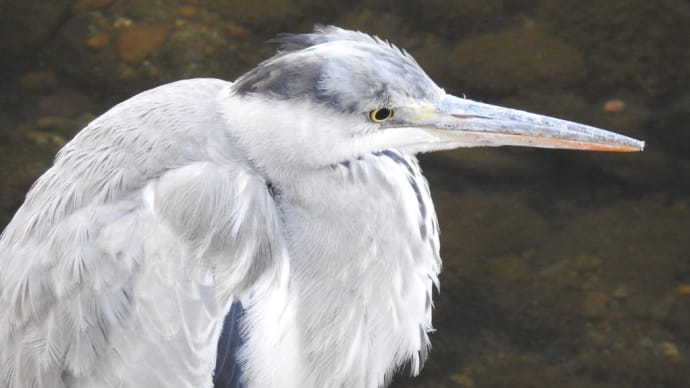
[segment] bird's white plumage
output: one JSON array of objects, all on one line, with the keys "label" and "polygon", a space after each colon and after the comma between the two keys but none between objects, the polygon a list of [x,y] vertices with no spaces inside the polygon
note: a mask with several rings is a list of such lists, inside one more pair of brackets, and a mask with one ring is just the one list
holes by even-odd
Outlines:
[{"label": "bird's white plumage", "polygon": [[193,80],[171,84],[143,93],[121,104],[94,121],[61,151],[53,167],[39,179],[0,239],[0,255],[3,267],[0,278],[0,386],[12,388],[31,387],[211,387],[217,341],[224,316],[231,302],[257,288],[280,287],[287,265],[278,212],[263,180],[232,142],[219,113],[219,92],[232,84],[216,80]]},{"label": "bird's white plumage", "polygon": [[[409,360],[413,374],[419,372],[429,345],[427,334],[431,329],[432,291],[440,269],[438,227],[428,188],[413,154],[465,146],[521,145],[608,150],[641,150],[642,142],[591,127],[456,98],[436,86],[408,54],[374,37],[333,27],[318,27],[313,34],[283,36],[283,50],[232,83],[205,79],[181,81],[145,92],[119,105],[92,122],[60,151],[54,165],[38,180],[0,239],[0,386],[9,388],[142,387],[210,387],[221,326],[231,303],[240,301],[246,310],[240,323],[245,342],[236,354],[245,388],[348,387],[384,387],[394,371]],[[369,111],[384,108],[395,113],[383,122],[369,119]]]},{"label": "bird's white plumage", "polygon": [[[285,300],[289,301],[287,315],[275,315],[275,306],[258,302],[248,310],[246,323],[249,335],[244,356],[247,361],[247,378],[251,387],[381,387],[398,367],[409,360],[413,374],[419,371],[429,345],[427,333],[431,328],[431,295],[440,267],[435,217],[426,186],[413,159],[407,159],[410,169],[385,155],[368,155],[347,165],[339,165],[297,178],[297,191],[283,194],[278,203],[282,210],[291,258],[291,280]],[[418,199],[408,179],[414,179],[422,191],[422,199],[429,210],[423,217],[419,210]],[[421,239],[420,222],[429,230],[429,235]],[[327,205],[320,200],[321,196],[330,199]],[[397,220],[392,228],[390,220]]]},{"label": "bird's white plumage", "polygon": [[[418,372],[429,344],[426,334],[431,328],[431,292],[440,268],[437,227],[428,190],[414,158],[391,151],[354,157],[361,147],[374,151],[377,139],[357,118],[332,118],[324,108],[313,104],[275,105],[273,115],[267,116],[256,109],[256,101],[229,94],[230,83],[214,80],[187,80],[160,87],[125,101],[92,123],[61,151],[54,165],[35,185],[0,240],[0,254],[6,267],[0,276],[0,382],[7,387],[210,387],[219,330],[230,303],[242,299],[247,309],[245,323],[246,342],[240,357],[246,370],[245,381],[248,387],[362,386],[377,387],[384,384],[396,368],[411,359],[413,373]],[[309,141],[308,129],[321,121],[322,138],[288,161],[285,157],[289,150],[275,143]],[[292,133],[264,131],[284,116],[314,117],[288,126]],[[258,161],[255,154],[274,142],[274,150]],[[345,143],[352,135],[345,127],[363,136],[353,144]],[[333,150],[318,167],[318,152]],[[350,157],[354,159],[343,165],[332,161]],[[269,183],[281,189],[279,193],[269,193]],[[239,121],[240,114],[254,119]]]},{"label": "bird's white plumage", "polygon": [[0,274],[0,385],[10,387],[210,387],[221,323],[232,301],[241,301],[247,310],[242,324],[245,342],[238,354],[246,387],[376,387],[384,385],[396,369],[409,360],[414,374],[419,371],[429,345],[427,333],[431,328],[431,295],[440,267],[437,224],[428,189],[413,155],[386,149],[415,147],[428,141],[427,133],[410,127],[390,131],[368,120],[367,111],[380,106],[433,104],[444,95],[407,54],[386,43],[362,34],[327,27],[315,34],[293,37],[294,56],[280,54],[233,83],[202,79],[182,81],[147,91],[117,106],[92,122],[58,153],[54,166],[40,177],[0,239],[0,256],[4,269]]}]

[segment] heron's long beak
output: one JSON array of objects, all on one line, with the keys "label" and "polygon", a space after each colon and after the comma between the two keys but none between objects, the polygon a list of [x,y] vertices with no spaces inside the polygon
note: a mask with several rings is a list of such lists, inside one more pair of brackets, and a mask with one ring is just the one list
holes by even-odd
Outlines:
[{"label": "heron's long beak", "polygon": [[426,107],[403,112],[404,120],[410,124],[423,129],[448,144],[449,148],[481,146],[500,146],[505,145],[582,150],[625,152],[641,151],[644,147],[644,142],[608,131],[568,121],[512,109],[495,106],[447,95],[437,107]]}]

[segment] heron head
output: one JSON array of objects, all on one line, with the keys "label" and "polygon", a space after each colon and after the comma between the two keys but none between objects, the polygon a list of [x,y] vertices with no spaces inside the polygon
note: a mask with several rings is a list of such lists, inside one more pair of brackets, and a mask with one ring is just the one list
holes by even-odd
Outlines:
[{"label": "heron head", "polygon": [[615,151],[637,151],[643,149],[644,143],[612,132],[553,118],[477,102],[448,94],[434,83],[409,54],[382,40],[365,34],[330,26],[316,28],[314,33],[281,35],[277,40],[283,48],[273,57],[265,61],[239,78],[232,87],[233,102],[226,113],[235,118],[242,117],[241,124],[249,148],[262,147],[261,154],[280,159],[282,163],[293,163],[311,167],[320,167],[352,159],[364,154],[392,147],[408,154],[463,147],[509,145],[554,148]]}]

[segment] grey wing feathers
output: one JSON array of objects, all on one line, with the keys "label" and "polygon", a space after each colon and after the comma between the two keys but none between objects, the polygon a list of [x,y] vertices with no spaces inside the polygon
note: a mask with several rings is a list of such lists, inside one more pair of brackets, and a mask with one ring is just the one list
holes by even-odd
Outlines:
[{"label": "grey wing feathers", "polygon": [[228,83],[212,80],[189,80],[167,85],[132,98],[95,120],[61,151],[54,166],[39,179],[0,238],[0,387],[210,387],[218,336],[230,302],[281,276],[285,261],[277,211],[263,181],[243,159],[226,135],[214,104],[193,104],[197,99],[214,99]]}]

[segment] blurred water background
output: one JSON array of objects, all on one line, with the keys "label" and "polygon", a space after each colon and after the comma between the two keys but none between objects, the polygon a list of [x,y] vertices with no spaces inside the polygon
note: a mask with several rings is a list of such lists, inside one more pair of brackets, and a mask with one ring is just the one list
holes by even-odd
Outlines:
[{"label": "blurred water background", "polygon": [[394,387],[690,387],[690,9],[689,0],[413,0],[401,2],[382,0],[335,1],[135,0],[0,0],[0,228],[8,222],[33,180],[51,165],[54,153],[85,124],[117,102],[162,83],[189,77],[216,77],[232,80],[276,50],[263,42],[281,32],[307,32],[317,23],[332,24],[376,34],[410,51],[438,84],[456,95],[582,122],[647,140],[647,150],[639,154],[607,154],[506,148],[459,150],[420,157],[433,193],[441,225],[444,266],[441,292],[436,298],[434,349],[421,377],[410,379],[404,371],[395,379]]}]

